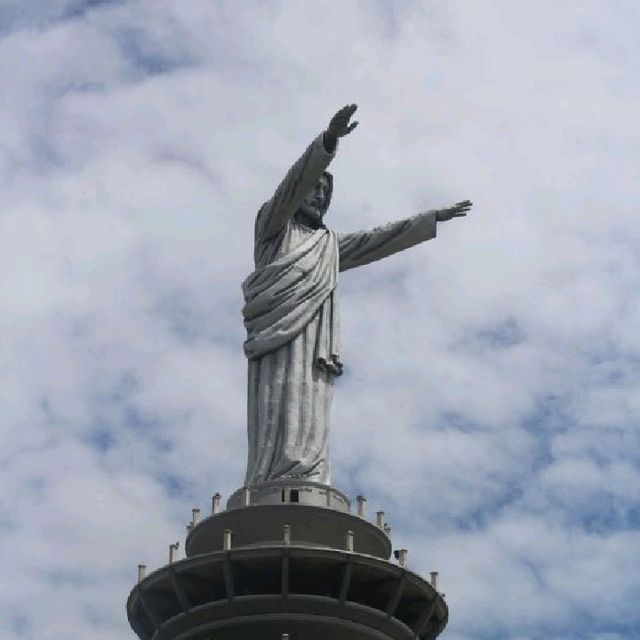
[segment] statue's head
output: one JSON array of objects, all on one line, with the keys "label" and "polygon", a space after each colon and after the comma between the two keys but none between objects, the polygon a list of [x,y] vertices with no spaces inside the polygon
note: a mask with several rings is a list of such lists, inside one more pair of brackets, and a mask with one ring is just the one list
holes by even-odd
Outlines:
[{"label": "statue's head", "polygon": [[314,186],[307,195],[300,206],[300,212],[302,216],[317,226],[321,225],[323,218],[327,211],[331,200],[333,188],[333,175],[326,170],[320,177]]}]

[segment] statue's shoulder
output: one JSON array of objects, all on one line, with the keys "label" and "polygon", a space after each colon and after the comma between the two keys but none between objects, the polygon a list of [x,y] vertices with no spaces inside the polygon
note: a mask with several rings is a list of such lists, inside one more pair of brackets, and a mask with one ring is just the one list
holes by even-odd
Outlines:
[{"label": "statue's shoulder", "polygon": [[272,211],[272,201],[266,201],[259,209],[255,219],[254,228],[254,240],[256,245],[267,242],[271,242],[286,232],[290,225],[290,221],[287,221],[276,233],[269,234],[265,231],[269,223]]},{"label": "statue's shoulder", "polygon": [[264,225],[264,219],[268,210],[269,206],[269,201],[265,201],[259,208],[255,218],[254,229],[256,236],[257,240],[259,233]]}]

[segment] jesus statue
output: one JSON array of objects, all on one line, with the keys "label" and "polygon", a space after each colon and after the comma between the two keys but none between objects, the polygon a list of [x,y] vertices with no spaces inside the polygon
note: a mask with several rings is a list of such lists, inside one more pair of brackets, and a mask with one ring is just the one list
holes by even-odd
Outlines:
[{"label": "jesus statue", "polygon": [[358,123],[349,121],[358,107],[352,103],[340,109],[332,118],[327,129],[318,135],[290,169],[269,201],[262,205],[255,220],[254,252],[255,270],[242,284],[245,301],[243,313],[247,336],[243,349],[248,360],[248,461],[245,486],[288,477],[329,484],[328,435],[333,379],[342,374],[337,283],[340,272],[365,265],[435,237],[437,223],[466,215],[472,204],[467,199],[447,208],[428,211],[369,230],[342,234],[327,228],[323,222],[332,197],[333,177],[326,169],[336,154],[339,139],[353,131]]}]

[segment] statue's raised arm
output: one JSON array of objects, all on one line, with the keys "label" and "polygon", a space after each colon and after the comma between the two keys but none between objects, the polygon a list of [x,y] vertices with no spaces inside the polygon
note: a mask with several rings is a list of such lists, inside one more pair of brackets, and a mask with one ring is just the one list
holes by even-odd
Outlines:
[{"label": "statue's raised arm", "polygon": [[323,194],[316,192],[315,188],[320,178],[334,157],[337,149],[337,139],[351,133],[359,123],[348,123],[357,107],[354,103],[340,109],[332,118],[327,129],[315,138],[302,155],[291,167],[271,198],[261,209],[258,216],[256,228],[256,235],[263,239],[271,238],[279,232],[304,203],[305,199],[323,198]]}]

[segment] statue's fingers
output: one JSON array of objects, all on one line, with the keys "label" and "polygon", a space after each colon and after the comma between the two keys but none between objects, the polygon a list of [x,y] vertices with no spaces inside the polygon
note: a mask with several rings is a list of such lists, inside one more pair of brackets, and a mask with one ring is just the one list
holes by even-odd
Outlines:
[{"label": "statue's fingers", "polygon": [[345,123],[349,121],[350,115],[348,110],[348,106],[345,106],[337,113],[335,117],[337,121],[341,123]]},{"label": "statue's fingers", "polygon": [[353,115],[356,109],[355,105],[351,105],[345,115],[346,120],[349,121],[350,119]]},{"label": "statue's fingers", "polygon": [[351,133],[358,125],[359,124],[358,121],[356,121],[350,125],[347,130],[347,133]]},{"label": "statue's fingers", "polygon": [[347,112],[349,105],[345,105],[336,112],[333,117],[332,120],[337,120],[343,118]]}]

